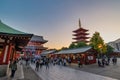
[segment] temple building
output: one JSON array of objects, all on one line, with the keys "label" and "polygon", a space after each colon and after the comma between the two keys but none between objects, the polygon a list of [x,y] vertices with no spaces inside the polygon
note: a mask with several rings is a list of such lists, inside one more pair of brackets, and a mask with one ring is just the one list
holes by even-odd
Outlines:
[{"label": "temple building", "polygon": [[76,37],[72,39],[77,40],[73,42],[75,43],[82,42],[88,43],[90,41],[86,40],[90,38],[88,37],[86,37],[90,34],[86,32],[90,31],[89,30],[82,28],[81,25],[80,18],[79,21],[79,28],[78,29],[73,31],[75,33],[72,35]]},{"label": "temple building", "polygon": [[24,55],[28,54],[29,55],[33,55],[31,54],[37,55],[41,54],[42,51],[48,49],[42,45],[44,44],[49,41],[43,39],[43,36],[34,35],[31,39],[28,44],[24,49],[23,51],[27,53]]},{"label": "temple building", "polygon": [[30,34],[16,30],[7,25],[0,21],[0,76],[5,76],[7,71],[7,66],[8,68],[9,61],[13,61],[15,59],[15,55],[18,54],[16,53],[22,51],[22,47],[23,49],[27,44],[33,35],[34,34]]}]

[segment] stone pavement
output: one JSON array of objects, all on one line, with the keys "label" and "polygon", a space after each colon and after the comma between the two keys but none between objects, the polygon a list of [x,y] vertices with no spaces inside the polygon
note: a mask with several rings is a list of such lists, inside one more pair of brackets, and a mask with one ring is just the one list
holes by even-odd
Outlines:
[{"label": "stone pavement", "polygon": [[12,79],[9,77],[10,73],[11,72],[8,72],[8,76],[2,77],[1,76],[0,80],[40,80],[42,79],[33,71],[34,70],[30,68],[32,67],[26,67],[25,64],[21,65],[18,64],[16,74],[15,72],[15,77]]},{"label": "stone pavement", "polygon": [[[38,71],[35,71],[37,74],[38,75],[43,79],[41,80],[118,80],[116,79],[115,79],[108,77],[103,76],[90,73],[78,70],[66,67],[57,65],[54,66],[52,65],[48,68],[50,69],[46,69],[45,66],[41,67],[43,68]],[[35,69],[35,65],[32,64],[31,66],[33,69],[34,70]]]},{"label": "stone pavement", "polygon": [[49,69],[46,69],[44,65],[43,68],[37,72],[38,71],[34,71],[35,69],[35,65],[33,64],[31,64],[31,67],[27,67],[24,65],[22,66],[18,64],[18,68],[16,72],[15,77],[12,79],[8,78],[10,77],[8,76],[0,78],[0,80],[120,80],[120,59],[118,59],[118,61],[117,65],[113,65],[112,63],[108,66],[103,67],[105,68],[100,67],[99,68],[97,64],[87,65],[83,65],[83,67],[81,68],[77,68],[79,67],[75,64],[70,65],[72,66],[68,66],[66,67],[57,65],[55,66],[51,65]]},{"label": "stone pavement", "polygon": [[119,80],[120,80],[120,58],[118,58],[118,61],[116,65],[113,65],[111,62],[109,66],[105,66],[104,68],[102,67],[98,67],[97,62],[96,64],[88,65],[82,65],[84,66],[80,68],[79,69],[77,64],[73,64],[70,66],[66,66],[72,68],[73,68],[78,70],[87,72],[95,74],[109,77],[118,79]]},{"label": "stone pavement", "polygon": [[25,78],[21,80],[42,80],[33,70],[31,67],[27,67],[24,65],[23,64],[24,77]]},{"label": "stone pavement", "polygon": [[17,65],[17,70],[13,79],[10,78],[10,76],[11,72],[9,68],[9,71],[8,69],[7,76],[3,77],[0,78],[0,80],[19,80],[24,79],[23,68],[24,67],[18,64]]}]

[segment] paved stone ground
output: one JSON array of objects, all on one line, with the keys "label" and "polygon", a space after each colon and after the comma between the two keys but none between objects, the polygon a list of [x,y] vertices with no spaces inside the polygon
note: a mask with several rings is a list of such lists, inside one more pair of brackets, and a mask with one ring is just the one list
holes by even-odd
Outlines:
[{"label": "paved stone ground", "polygon": [[41,80],[39,76],[33,71],[34,70],[30,68],[32,67],[26,67],[24,64],[23,68],[24,74],[24,79],[21,80]]},{"label": "paved stone ground", "polygon": [[70,66],[66,66],[72,68],[83,71],[95,74],[109,77],[118,79],[119,80],[120,80],[120,59],[118,59],[118,63],[115,65],[114,66],[111,62],[109,66],[102,67],[98,67],[97,62],[96,64],[88,65],[83,65],[83,67],[79,68],[78,69],[78,65],[77,64],[73,64]]},{"label": "paved stone ground", "polygon": [[21,65],[17,64],[17,72],[16,70],[15,75],[13,79],[11,78],[10,77],[11,72],[9,68],[7,75],[8,76],[2,77],[0,79],[1,80],[15,80],[22,79],[24,77],[23,72],[23,67]]},{"label": "paved stone ground", "polygon": [[[17,70],[16,74],[15,79],[11,79],[8,77],[4,77],[0,78],[0,80],[43,80],[41,79],[46,80],[116,80],[116,79],[119,80],[120,80],[120,59],[118,59],[118,61],[117,65],[113,65],[112,63],[108,66],[103,67],[105,68],[100,67],[99,68],[97,64],[87,65],[83,65],[83,67],[79,68],[78,67],[76,64],[73,64],[70,66],[65,67],[61,66],[61,67],[57,65],[58,66],[50,66],[50,69],[46,70],[46,69],[44,66],[43,69],[38,72],[34,71],[34,69],[35,65],[33,65],[32,69],[31,67],[27,68],[24,64],[23,67],[24,75],[24,79],[22,79],[19,77],[21,74],[21,70],[19,70],[21,69]],[[92,79],[88,77],[91,76],[92,76]],[[75,73],[78,75],[73,74]],[[77,76],[76,77],[76,78],[73,77]],[[74,69],[69,69],[72,68]],[[114,77],[115,79],[113,79]],[[68,67],[70,68],[67,68]]]},{"label": "paved stone ground", "polygon": [[[62,66],[56,65],[55,66],[51,65],[50,65],[49,69],[45,69],[47,68],[44,66],[38,71],[36,71],[37,75],[38,75],[44,80],[119,80],[117,79],[116,79],[104,76],[94,74],[82,71],[70,68]],[[35,69],[35,65],[33,63],[31,66],[33,70]]]},{"label": "paved stone ground", "polygon": [[[31,67],[26,67],[24,64],[22,68],[20,67],[20,65],[18,65],[18,68],[15,74],[15,77],[12,79],[9,76],[1,77],[0,80],[41,80],[41,78],[37,75],[36,74],[33,69],[31,69]],[[23,74],[21,74],[21,72],[23,68]],[[23,75],[23,76],[20,76]],[[24,77],[23,76],[24,76]]]}]

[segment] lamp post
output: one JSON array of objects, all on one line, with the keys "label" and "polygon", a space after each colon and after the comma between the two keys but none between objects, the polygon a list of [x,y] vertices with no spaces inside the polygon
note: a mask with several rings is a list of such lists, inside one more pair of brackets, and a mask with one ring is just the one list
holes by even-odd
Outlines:
[{"label": "lamp post", "polygon": [[98,47],[100,51],[100,54],[97,55],[101,58],[102,50],[102,44],[99,44]]}]

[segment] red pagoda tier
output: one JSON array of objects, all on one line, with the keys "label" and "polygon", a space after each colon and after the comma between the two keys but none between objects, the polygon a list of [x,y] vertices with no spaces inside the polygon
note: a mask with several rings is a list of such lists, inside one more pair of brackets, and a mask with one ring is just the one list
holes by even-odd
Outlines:
[{"label": "red pagoda tier", "polygon": [[44,50],[48,49],[42,45],[47,42],[49,41],[43,39],[43,36],[40,36],[34,35],[31,39],[28,44],[25,48],[24,51],[29,52],[29,53],[38,55],[39,54]]},{"label": "red pagoda tier", "polygon": [[81,25],[80,18],[79,21],[79,28],[78,29],[73,31],[75,34],[72,35],[76,37],[72,39],[77,40],[73,43],[83,42],[88,43],[90,41],[86,40],[90,38],[86,36],[90,34],[86,32],[90,31],[89,30],[82,28]]}]

